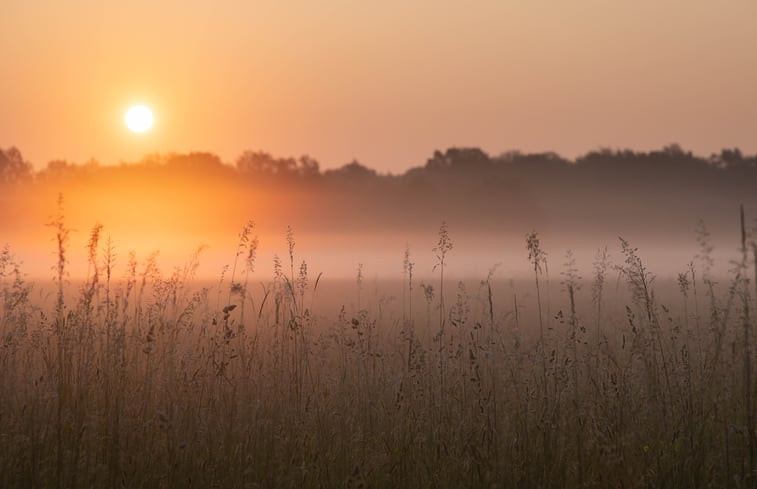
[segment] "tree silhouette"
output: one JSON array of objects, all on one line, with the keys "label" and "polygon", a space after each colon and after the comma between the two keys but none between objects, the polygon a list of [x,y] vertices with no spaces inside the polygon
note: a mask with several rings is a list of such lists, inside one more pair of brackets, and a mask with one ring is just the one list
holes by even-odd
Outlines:
[{"label": "tree silhouette", "polygon": [[0,184],[10,184],[28,181],[31,181],[33,177],[33,167],[29,162],[25,161],[20,151],[15,147],[11,147],[6,150],[0,149]]},{"label": "tree silhouette", "polygon": [[308,155],[304,155],[296,159],[292,157],[284,158],[277,158],[266,152],[262,151],[246,151],[236,160],[236,168],[240,173],[253,176],[261,177],[313,178],[320,175],[319,165],[318,161]]}]

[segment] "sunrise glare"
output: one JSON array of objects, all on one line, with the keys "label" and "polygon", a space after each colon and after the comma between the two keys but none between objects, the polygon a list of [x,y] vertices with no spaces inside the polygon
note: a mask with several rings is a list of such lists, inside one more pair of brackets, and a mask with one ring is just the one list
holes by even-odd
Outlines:
[{"label": "sunrise glare", "polygon": [[5,0],[2,7],[0,101],[0,488],[748,488],[757,489],[757,225],[757,2],[749,0],[394,1],[370,2],[175,1]]},{"label": "sunrise glare", "polygon": [[143,105],[135,105],[128,109],[125,115],[125,123],[129,130],[136,133],[143,133],[151,129],[154,119],[152,111],[147,107]]}]

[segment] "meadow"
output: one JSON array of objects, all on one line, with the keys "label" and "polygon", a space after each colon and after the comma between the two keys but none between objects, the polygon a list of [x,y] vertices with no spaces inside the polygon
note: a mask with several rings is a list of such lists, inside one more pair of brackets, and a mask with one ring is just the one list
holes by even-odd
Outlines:
[{"label": "meadow", "polygon": [[0,0],[0,485],[0,489],[757,489],[757,0],[385,1],[186,1]]},{"label": "meadow", "polygon": [[757,434],[755,430],[754,317],[757,245],[747,235],[742,212],[742,236],[728,270],[715,269],[708,234],[702,226],[698,238],[699,253],[674,281],[658,279],[644,264],[644,251],[621,239],[612,249],[600,248],[593,264],[579,268],[571,253],[544,249],[537,232],[524,236],[522,254],[534,274],[509,284],[490,275],[465,282],[445,277],[445,268],[455,259],[454,236],[443,223],[427,251],[437,264],[431,272],[415,270],[412,253],[398,249],[397,280],[380,283],[381,293],[367,286],[362,266],[356,270],[354,281],[328,296],[326,282],[303,261],[292,230],[274,264],[256,262],[258,242],[253,222],[243,227],[231,265],[210,285],[195,279],[202,250],[190,255],[185,265],[170,272],[161,271],[155,254],[139,262],[134,255],[115,257],[114,247],[95,225],[89,237],[86,279],[76,283],[67,281],[70,233],[62,209],[50,224],[58,255],[48,295],[40,295],[7,245],[0,255],[0,487],[239,487],[413,487],[562,487],[757,487]]}]

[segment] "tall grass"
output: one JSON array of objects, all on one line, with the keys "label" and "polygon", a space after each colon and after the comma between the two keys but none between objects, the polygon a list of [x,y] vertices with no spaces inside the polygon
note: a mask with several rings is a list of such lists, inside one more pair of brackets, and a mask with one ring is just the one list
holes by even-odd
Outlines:
[{"label": "tall grass", "polygon": [[[186,265],[164,275],[154,254],[141,260],[105,239],[107,227],[95,226],[89,237],[86,281],[76,290],[66,285],[69,234],[61,201],[52,228],[57,248],[52,305],[32,299],[36,284],[28,283],[10,247],[0,251],[0,369],[0,487],[756,487],[755,459],[754,292],[749,273],[757,248],[745,231],[741,236],[738,259],[725,286],[718,286],[711,265],[697,273],[693,263],[678,279],[679,299],[667,305],[660,300],[658,280],[642,260],[642,252],[623,239],[614,269],[607,250],[599,250],[592,273],[590,294],[583,291],[579,268],[572,254],[566,256],[561,295],[554,295],[555,322],[544,322],[541,299],[546,285],[540,279],[545,252],[535,232],[527,236],[527,256],[534,273],[532,286],[503,301],[493,269],[477,288],[462,282],[447,288],[443,274],[452,247],[449,232],[443,224],[434,250],[440,275],[438,285],[414,286],[414,265],[407,250],[403,257],[401,310],[376,311],[363,288],[363,266],[359,266],[354,308],[347,299],[336,318],[316,313],[319,274],[313,281],[306,261],[296,259],[294,232],[287,230],[284,263],[276,257],[271,278],[259,270],[252,222],[243,228],[227,279],[225,270],[215,290],[194,280],[202,249],[189,256]],[[608,273],[617,269],[628,288],[612,299],[605,291]],[[261,298],[253,300],[251,280],[263,280]],[[707,290],[709,306],[699,305],[696,290]],[[525,299],[535,287],[535,302]]]}]

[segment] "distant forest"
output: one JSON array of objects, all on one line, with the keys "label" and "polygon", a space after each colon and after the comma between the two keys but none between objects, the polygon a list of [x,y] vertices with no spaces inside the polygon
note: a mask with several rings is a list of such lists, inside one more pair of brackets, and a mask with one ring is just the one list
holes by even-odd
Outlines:
[{"label": "distant forest", "polygon": [[172,185],[182,185],[184,176],[199,177],[209,185],[231,185],[251,193],[265,190],[270,203],[286,210],[288,198],[294,195],[318,205],[297,207],[298,220],[316,225],[325,223],[353,230],[380,229],[409,230],[423,222],[437,223],[443,219],[466,230],[484,233],[491,229],[520,232],[533,228],[578,235],[641,233],[649,235],[691,233],[699,217],[716,230],[735,220],[738,204],[743,203],[751,213],[757,212],[757,155],[744,155],[739,149],[727,149],[707,157],[697,156],[673,144],[660,150],[648,152],[600,149],[570,161],[555,153],[524,153],[512,151],[494,157],[477,148],[454,148],[435,152],[424,164],[397,175],[380,173],[354,161],[337,169],[321,170],[319,162],[309,156],[280,158],[261,151],[244,153],[231,165],[212,153],[149,155],[137,162],[102,165],[95,161],[77,164],[56,160],[37,172],[15,147],[0,151],[0,184],[64,184],[68,182],[102,182],[129,177],[141,180],[162,179]]}]

